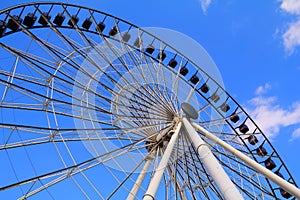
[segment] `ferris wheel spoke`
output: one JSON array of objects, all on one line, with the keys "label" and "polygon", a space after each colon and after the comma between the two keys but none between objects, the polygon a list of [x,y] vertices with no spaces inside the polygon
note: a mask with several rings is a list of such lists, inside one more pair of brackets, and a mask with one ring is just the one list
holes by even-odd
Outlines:
[{"label": "ferris wheel spoke", "polygon": [[[114,50],[110,45],[108,45],[111,50],[111,51],[115,53],[115,57],[116,55],[119,61],[120,59],[120,62],[124,64],[124,66],[127,66],[126,62],[124,62],[124,60],[118,55],[117,54]],[[127,67],[127,71],[128,70],[130,75],[131,75],[132,80],[134,81],[135,85],[141,85],[141,83],[138,82],[134,76],[130,71],[130,69],[129,71]],[[112,66],[111,66],[116,72],[118,75],[122,77],[120,74],[120,72],[116,71],[114,67]],[[153,97],[156,98],[155,96],[152,96],[150,92],[148,92],[147,88],[145,91]],[[142,88],[144,89],[146,88],[142,85]],[[142,75],[142,76],[145,80],[145,76]],[[137,91],[139,91],[139,88],[136,88]],[[106,39],[105,41],[107,41]],[[131,56],[130,58],[132,58]],[[140,71],[139,69],[138,71]],[[151,98],[150,100],[152,100]],[[151,90],[151,87],[150,88]]]},{"label": "ferris wheel spoke", "polygon": [[140,115],[141,113],[141,112],[146,116],[157,116],[166,117],[166,113],[162,111],[157,110],[154,108],[147,105],[146,105],[139,103],[138,102],[136,99],[132,100],[130,98],[130,104],[128,108],[126,105],[127,103],[125,101],[121,101],[124,106],[125,109],[122,109],[123,106],[120,106],[122,107],[117,109],[124,110],[124,112],[130,112],[132,114],[136,113],[136,114]]},{"label": "ferris wheel spoke", "polygon": [[[143,114],[137,113],[130,110],[128,112],[126,109],[126,113],[122,114],[123,115],[122,120],[124,120],[124,121],[128,119],[136,120],[136,123],[139,123],[144,124],[144,123],[148,124],[154,122],[165,121],[169,121],[171,120],[167,118],[169,117],[165,115],[159,115],[156,113],[155,112],[152,116],[151,113],[146,112],[146,116],[143,116]],[[121,112],[119,109],[120,114],[118,114],[119,116],[122,112],[122,109]],[[129,114],[126,114],[127,113]]]},{"label": "ferris wheel spoke", "polygon": [[[79,44],[78,40],[73,40],[68,36],[64,34],[55,26],[50,21],[50,28],[55,34],[61,42],[61,45],[64,45],[62,46],[66,48],[63,48],[58,47],[53,44],[51,44],[51,47],[56,49],[60,49],[65,53],[70,53],[71,51],[71,54],[75,52],[79,52],[83,54],[84,54],[88,53],[85,51],[90,49],[85,49],[83,45]],[[49,45],[50,47],[50,44]]]},{"label": "ferris wheel spoke", "polygon": [[[144,129],[147,129],[157,127],[162,125],[159,123],[148,125],[139,125],[138,127],[134,125],[130,126],[127,128],[122,130],[118,127],[117,126],[113,126],[105,128],[57,128],[45,127],[28,125],[20,124],[15,124],[1,123],[1,127],[2,127],[9,130],[14,130],[23,131],[24,133],[40,135],[42,134],[45,135],[49,135],[49,138],[53,139],[55,135],[59,134],[57,133],[63,134],[67,136],[65,133],[69,134],[75,131],[76,133],[74,135],[82,138],[82,140],[84,135],[78,133],[85,131],[90,131],[95,132],[99,139],[100,141],[102,136],[100,137],[96,132],[97,130],[106,131],[117,131],[119,132],[117,137],[122,140],[122,134],[123,136],[126,132],[130,132],[132,134],[136,134]],[[89,136],[85,137],[90,137],[94,135],[90,132]],[[110,124],[102,122],[101,123],[108,125]],[[73,137],[75,136],[71,135],[69,135]]]},{"label": "ferris wheel spoke", "polygon": [[163,110],[167,111],[171,113],[174,113],[174,109],[169,106],[169,102],[168,102],[163,98],[162,97],[163,93],[157,85],[152,87],[149,85],[144,85],[142,88],[146,90],[148,94],[151,94],[151,97],[155,98],[155,99],[157,103],[158,108],[162,109]]},{"label": "ferris wheel spoke", "polygon": [[54,139],[48,138],[50,137],[37,138],[30,140],[23,140],[22,142],[10,143],[5,144],[0,146],[0,151],[3,150],[8,150],[13,148],[17,148],[29,146],[38,145],[49,143],[63,143],[76,142],[95,141],[101,141],[110,140],[108,141],[118,140],[127,141],[125,140],[132,141],[136,141],[140,138],[129,138],[131,139],[125,138],[113,137],[109,137],[105,136],[107,137],[103,137],[100,139],[97,137],[86,137],[74,138]]},{"label": "ferris wheel spoke", "polygon": [[[171,88],[175,95],[175,100],[179,106],[178,102],[180,98],[179,98],[181,93],[180,90],[181,89],[180,84],[181,79],[180,76],[180,70],[183,66],[184,59],[182,56],[179,62],[179,66],[177,71],[175,72],[177,73],[172,74],[172,78],[173,80],[172,84],[172,88]],[[178,108],[179,110],[181,109],[179,108]]]},{"label": "ferris wheel spoke", "polygon": [[[144,102],[150,105],[155,105],[151,108],[154,108],[158,106],[156,105],[161,105],[161,103],[155,104],[158,102],[153,101],[153,98],[150,98],[145,95],[138,95],[134,93],[130,92],[134,97],[136,100],[133,102],[140,104],[141,106],[145,106],[139,102]],[[150,91],[149,93],[148,90],[144,90],[144,91],[148,91],[146,92],[151,95]],[[139,89],[140,88],[136,88],[134,89],[138,91]],[[129,98],[125,96],[126,100],[127,99]],[[140,91],[138,92],[142,94],[142,92]],[[123,98],[123,94],[121,97]],[[159,108],[157,111],[159,112]],[[131,99],[128,100],[132,101]],[[150,101],[153,103],[148,102]],[[126,90],[127,92],[129,91],[127,90]],[[118,95],[117,93],[116,95]]]},{"label": "ferris wheel spoke", "polygon": [[57,59],[54,59],[58,56],[63,54],[64,50],[54,45],[50,46],[47,41],[42,39],[37,36],[31,31],[27,29],[22,25],[22,31],[34,41],[37,45],[41,47],[41,51],[42,50],[51,58],[55,61]]},{"label": "ferris wheel spoke", "polygon": [[[162,102],[165,102],[164,106],[168,111],[174,110],[174,108],[170,108],[170,104],[169,101],[166,101],[164,93],[165,94],[169,95],[166,88],[164,74],[162,74],[162,78],[157,77],[157,74],[155,75],[153,75],[152,71],[158,73],[159,72],[159,68],[156,67],[156,63],[150,58],[149,59],[150,63],[148,62],[147,61],[145,65],[146,65],[148,70],[145,72],[148,74],[144,74],[145,69],[141,68],[142,69],[138,68],[137,69],[141,75],[144,81],[147,82],[146,77],[150,76],[152,79],[153,83],[155,83],[159,84],[163,79],[164,83],[164,92],[161,92],[159,87],[155,87],[156,90],[157,88],[159,92],[160,90],[160,95],[157,95]],[[152,87],[149,87],[154,94],[157,94],[155,90],[152,89]],[[145,55],[142,55],[142,59],[145,59],[146,62],[146,57]],[[133,54],[135,55],[134,51],[132,51],[131,50],[130,55]],[[140,63],[135,63],[136,65],[140,65]],[[134,61],[132,57],[132,55],[130,58]],[[162,69],[162,73],[164,72]],[[151,63],[151,67],[150,65]],[[161,65],[160,63],[159,65]],[[156,76],[156,80],[155,78]],[[155,70],[156,69],[158,70]],[[145,86],[144,87],[145,89]]]},{"label": "ferris wheel spoke", "polygon": [[129,110],[129,111],[132,115],[143,116],[143,117],[154,116],[166,118],[168,117],[165,113],[158,111],[157,113],[155,109],[153,111],[151,107],[144,107],[144,105],[140,105],[140,104],[135,105],[135,103],[131,103],[131,105],[129,108],[128,106]]},{"label": "ferris wheel spoke", "polygon": [[[163,102],[162,107],[169,112],[173,113],[175,112],[175,108],[174,107],[170,102],[171,101],[167,100],[166,95],[168,98],[170,94],[165,85],[162,86],[164,87],[160,87],[160,85],[161,85],[159,80],[156,80],[157,84],[152,87],[147,85],[147,86],[151,92],[152,93],[159,99],[159,101]],[[155,62],[151,59],[150,59],[153,67],[155,70]],[[164,77],[160,78],[164,80],[166,78]],[[160,70],[156,70],[156,73],[160,72],[158,71]],[[145,85],[144,87],[146,87]]]},{"label": "ferris wheel spoke", "polygon": [[[145,139],[140,139],[140,140],[124,146],[115,149],[87,160],[80,163],[79,163],[54,171],[25,180],[21,181],[8,185],[0,187],[0,191],[9,189],[15,187],[31,183],[34,183],[38,181],[42,181],[42,180],[61,175],[65,178],[61,179],[59,178],[60,181],[76,174],[81,173],[81,172],[104,163],[115,158],[136,150],[140,148],[145,148],[135,146]],[[56,183],[52,182],[51,186],[52,185]]]},{"label": "ferris wheel spoke", "polygon": [[[8,83],[6,80],[0,79],[0,83],[3,84],[10,84],[10,88],[30,98],[35,100],[36,101],[41,103],[45,102],[45,98],[47,102],[47,100],[56,102],[72,106],[72,104],[71,102],[67,102],[63,100],[52,98],[49,97],[44,94],[39,93],[36,91],[23,87],[19,85],[17,85],[13,83]],[[84,107],[80,105],[79,105],[75,105],[82,108]]]},{"label": "ferris wheel spoke", "polygon": [[195,153],[194,149],[190,147],[190,152],[194,153],[192,154],[191,155],[192,159],[190,160],[192,160],[191,165],[192,166],[194,167],[194,171],[192,171],[192,174],[194,174],[195,184],[194,182],[195,186],[194,187],[195,189],[200,188],[201,191],[205,197],[205,198],[210,199],[208,194],[207,193],[205,188],[204,185],[206,185],[205,182],[206,181],[202,178],[198,178],[202,176],[200,174],[199,172],[203,173],[203,170],[200,170],[198,166],[197,168],[196,161],[197,163],[196,158],[194,158]]},{"label": "ferris wheel spoke", "polygon": [[[56,70],[57,66],[55,66],[58,64],[47,59],[36,57],[36,56],[20,50],[4,45],[0,43],[2,47],[12,54],[16,56],[20,56],[20,57],[27,68],[36,74],[33,75],[35,75],[39,74],[44,80],[40,83],[46,83],[53,77],[51,76],[56,77],[54,76],[56,75],[52,73]],[[66,83],[68,83],[68,81],[61,78],[62,77],[57,77],[55,78],[62,80]],[[64,77],[68,77],[69,80],[72,77],[64,73]],[[28,76],[26,75],[20,74],[19,76]]]},{"label": "ferris wheel spoke", "polygon": [[[163,95],[161,95],[163,99],[164,99],[168,106],[171,110],[175,110],[175,107],[178,107],[178,105],[174,107],[174,106],[171,102],[170,104],[172,97],[171,99],[170,92],[168,90],[167,82],[166,77],[168,77],[169,73],[169,71],[165,71],[164,69],[165,67],[160,61],[158,64],[159,67],[157,71],[160,72],[160,76],[158,80],[160,79],[163,83],[162,86],[163,84],[163,92],[160,93]],[[153,65],[156,65],[154,62]],[[165,74],[168,72],[168,75]]]},{"label": "ferris wheel spoke", "polygon": [[185,180],[190,191],[190,193],[193,199],[196,199],[194,191],[192,185],[192,181],[195,185],[195,181],[193,177],[191,176],[195,175],[194,170],[189,167],[190,166],[188,162],[189,159],[190,161],[190,156],[196,152],[191,152],[191,149],[188,147],[189,145],[188,141],[184,140],[187,138],[185,138],[182,140],[183,146],[186,146],[187,151],[183,151],[183,155],[181,156],[184,168],[184,174],[187,175],[186,178],[188,180]]},{"label": "ferris wheel spoke", "polygon": [[[143,158],[139,163],[138,162],[132,171],[130,173],[126,174],[126,177],[124,178],[123,179],[114,190],[110,193],[106,199],[111,199],[116,193],[125,183],[127,181],[131,178],[131,177],[139,168],[148,158],[149,157],[147,157]],[[151,152],[148,153],[151,154]]]},{"label": "ferris wheel spoke", "polygon": [[[267,189],[257,182],[253,180],[253,177],[249,177],[241,172],[237,171],[239,170],[232,169],[232,166],[229,165],[221,161],[220,161],[224,167],[225,166],[228,170],[230,170],[245,181],[251,184],[252,187],[256,188],[256,189],[261,192],[253,191],[253,193],[263,193],[268,196],[269,195],[270,197],[274,195],[273,194],[272,191],[267,190]],[[246,194],[247,192],[253,190],[252,188],[245,188],[241,187],[239,182],[234,180],[233,181],[237,188],[238,186],[242,192],[243,190]],[[256,199],[254,195],[253,195],[249,192],[248,195],[249,197],[249,195],[253,198],[251,199]]]},{"label": "ferris wheel spoke", "polygon": [[[139,106],[148,108],[148,113],[150,109],[154,111],[159,113],[163,113],[164,112],[160,110],[166,110],[166,108],[163,102],[161,102],[157,94],[154,93],[152,88],[150,87],[141,86],[141,88],[135,88],[136,91],[138,91],[138,94],[134,94],[133,99],[129,99],[129,101],[131,101]],[[147,94],[151,97],[147,97],[149,96],[143,94],[143,92],[144,90]],[[143,90],[142,92],[141,89],[143,89]],[[121,96],[122,98],[124,97],[122,96]]]},{"label": "ferris wheel spoke", "polygon": [[[72,179],[75,175],[80,174],[82,174],[87,170],[97,166],[104,163],[102,162],[105,162],[111,160],[116,157],[111,158],[107,159],[104,161],[93,160],[93,162],[89,163],[85,163],[82,167],[77,165],[72,167],[68,170],[64,170],[64,172],[62,175],[55,179],[45,184],[31,192],[29,192],[24,196],[18,199],[25,199],[54,185],[62,181],[71,177]],[[99,192],[94,186],[93,189],[97,191],[97,194],[101,196],[103,198],[101,194]],[[103,156],[97,156],[97,159],[99,159]],[[125,182],[130,176],[129,176],[123,181]],[[38,179],[40,180],[39,181],[44,178],[42,177]],[[88,179],[86,176],[85,178],[88,180]],[[91,184],[92,184],[90,181],[88,182]],[[111,197],[113,194],[112,192]],[[48,177],[47,177],[45,178],[50,178]],[[1,191],[1,187],[0,189]]]},{"label": "ferris wheel spoke", "polygon": [[[145,102],[144,100],[138,99],[136,98],[139,96],[135,96],[132,98],[130,98],[124,95],[125,96],[121,95],[123,96],[118,96],[123,100],[118,100],[122,102],[122,104],[118,103],[114,101],[112,103],[114,106],[118,106],[118,110],[124,107],[126,110],[135,110],[135,109],[146,112],[150,114],[152,113],[154,114],[153,112],[161,114],[164,114],[164,112],[159,109],[159,104],[157,104],[154,102]],[[129,106],[128,104],[129,102]],[[135,107],[136,105],[137,107]],[[119,108],[120,106],[121,108]],[[138,109],[136,108],[138,107]]]},{"label": "ferris wheel spoke", "polygon": [[[194,157],[193,162],[194,163],[189,163],[196,169],[192,172],[195,173],[193,174],[201,172],[201,174],[200,176],[196,176],[203,187],[204,190],[208,192],[206,188],[209,188],[218,198],[223,199],[223,198],[220,192],[217,188],[215,184],[213,184],[213,181],[211,177],[206,170],[204,164],[202,163],[200,158],[198,154],[197,153],[193,153],[192,156]],[[191,146],[191,152],[196,152],[196,151],[195,147]],[[184,134],[185,140],[189,140],[188,139],[186,135],[185,136]],[[177,160],[179,161],[183,164],[181,160]],[[199,186],[199,183],[198,184]]]},{"label": "ferris wheel spoke", "polygon": [[[0,75],[1,75],[8,78],[11,77],[15,79],[28,82],[39,85],[44,86],[44,83],[48,80],[44,78],[40,78],[27,75],[23,74],[14,73],[14,74],[15,75],[11,76],[11,72],[6,71],[2,70],[0,70]],[[10,83],[12,82],[11,80]]]},{"label": "ferris wheel spoke", "polygon": [[34,100],[35,100],[36,103],[40,103],[45,102],[43,101],[45,100],[40,98],[44,95],[41,95],[38,93],[29,89],[23,87],[15,84],[13,83],[9,83],[9,82],[5,80],[0,78],[0,84],[5,86],[9,84],[10,85],[10,89],[15,91]]},{"label": "ferris wheel spoke", "polygon": [[[116,136],[112,133],[113,134],[106,133],[102,135],[96,133],[87,135],[83,133],[79,133],[88,131],[93,132],[97,131],[97,129],[54,129],[43,127],[38,127],[20,126],[12,125],[14,126],[8,129],[12,131],[11,132],[6,141],[3,145],[0,145],[0,150],[10,150],[8,149],[23,147],[43,144],[50,143],[74,142],[95,141],[104,141],[106,140],[111,141],[115,140],[130,141],[136,141],[140,139],[140,137],[136,137],[132,136],[128,138],[120,136]],[[31,139],[23,139],[17,142],[8,142],[14,133],[14,130],[18,130],[18,134],[26,134],[32,137]],[[105,129],[98,129],[104,131],[113,131],[117,129],[111,128]],[[1,125],[0,127],[7,128],[8,125]],[[35,137],[41,135],[45,135],[41,137]],[[27,135],[22,135],[25,136]]]},{"label": "ferris wheel spoke", "polygon": [[[80,69],[80,64],[78,64],[73,60],[71,59],[70,61],[65,58],[69,55],[65,55],[64,56],[63,51],[59,51],[58,48],[52,46],[52,44],[46,41],[43,41],[34,35],[29,31],[27,29],[26,33],[27,33],[37,42],[44,47],[45,47],[46,51],[53,54],[55,56],[62,61],[65,61],[63,62],[67,63],[73,67],[77,70],[82,69],[81,67]],[[90,74],[85,71],[82,72],[85,74]],[[11,50],[8,46],[7,48]],[[92,63],[95,64],[95,62]]]},{"label": "ferris wheel spoke", "polygon": [[170,180],[171,179],[169,184],[173,182],[175,186],[174,185],[174,190],[173,188],[176,198],[179,192],[179,194],[181,199],[183,200],[187,200],[187,198],[182,187],[183,187],[183,183],[181,181],[179,177],[183,177],[181,173],[182,172],[177,171],[177,169],[175,170],[173,170],[169,165],[168,170],[168,171],[171,176]]},{"label": "ferris wheel spoke", "polygon": [[[216,188],[214,184],[211,184],[214,182],[210,179],[212,178],[207,174],[206,173],[204,169],[200,169],[197,165],[190,165],[192,166],[188,166],[189,170],[193,173],[191,174],[196,176],[197,172],[196,171],[201,172],[203,172],[201,173],[208,177],[206,178],[208,179],[202,178],[202,176],[196,178],[199,180],[195,180],[192,178],[190,179],[194,181],[193,182],[196,188],[199,187],[201,187],[201,190],[204,190],[205,192],[204,191],[205,195],[208,191],[206,191],[208,187],[211,191],[213,191],[217,196],[221,197],[221,195],[217,189]],[[178,166],[181,171],[184,171],[185,165],[184,167],[184,163],[182,160],[178,160]],[[194,170],[191,168],[194,167]],[[183,173],[184,175],[184,172]]]},{"label": "ferris wheel spoke", "polygon": [[[42,94],[40,94],[32,90],[30,90],[27,88],[22,87],[12,83],[10,83],[11,87],[11,89],[14,89],[19,92],[23,94],[28,96],[29,97],[33,98],[32,96],[33,95],[28,95],[28,92],[35,95],[35,96],[42,97],[44,99],[54,101],[72,106],[77,106],[82,108],[82,106],[80,105],[75,105],[69,102],[65,102],[61,100],[52,98],[51,99],[48,97]],[[1,82],[4,84],[8,84],[8,82],[2,79],[0,79],[0,83]],[[68,95],[68,94],[62,91],[59,91],[63,94],[70,97],[72,97]],[[108,113],[109,112],[102,109],[100,109],[104,111],[104,113]],[[42,102],[45,100],[39,100]],[[34,98],[35,99],[37,100],[37,98]],[[86,108],[89,109],[91,108]],[[40,83],[39,85],[41,85]],[[13,86],[15,87],[12,87]]]},{"label": "ferris wheel spoke", "polygon": [[[49,83],[51,83],[51,79],[53,78],[57,78],[58,80],[62,80],[61,78],[54,75],[55,76],[52,75],[50,71],[45,70],[45,68],[43,68],[43,72],[45,72],[49,75],[48,76],[44,75],[42,75],[42,78],[35,77],[23,74],[17,74],[15,75],[15,79],[26,82],[30,83],[37,86],[46,87],[46,88],[50,87]],[[28,66],[28,69],[33,69],[31,70],[36,71],[38,70],[34,69],[39,64],[36,64],[42,61],[39,61],[34,59],[34,60],[27,54],[26,56],[25,54],[21,52],[16,50],[12,50],[12,53],[17,55],[20,56],[26,66]],[[55,67],[45,63],[42,64],[53,69],[55,69]],[[1,74],[7,76],[9,76],[9,73],[4,71],[1,71]],[[63,83],[72,86],[72,84],[66,80],[63,80]],[[67,89],[66,85],[65,86],[64,84],[63,89]],[[57,90],[61,92],[63,90]],[[39,66],[40,67],[36,69],[38,69],[41,67]],[[38,62],[36,63],[35,63],[33,62]]]},{"label": "ferris wheel spoke", "polygon": [[147,117],[151,115],[153,116],[162,117],[162,118],[166,117],[164,112],[158,111],[156,113],[156,109],[153,109],[147,105],[146,105],[139,103],[135,102],[137,101],[132,102],[131,101],[129,105],[124,101],[119,101],[122,103],[115,104],[114,102],[112,103],[113,105],[118,107],[118,111],[123,112],[123,115],[127,115],[124,113],[128,113],[128,112],[132,115],[136,114],[138,115]]},{"label": "ferris wheel spoke", "polygon": [[[37,132],[32,131],[28,130],[24,131],[40,135],[42,134],[46,135],[50,135],[48,136],[40,137],[36,137],[32,139],[24,140],[18,142],[10,143],[8,141],[3,145],[0,146],[0,151],[3,150],[8,150],[14,148],[24,147],[28,146],[39,145],[49,143],[62,143],[75,142],[96,141],[106,141],[104,140],[111,141],[115,140],[118,141],[129,141],[134,142],[140,140],[140,137],[136,137],[130,136],[130,138],[128,138],[120,136],[105,136],[107,135],[101,136],[95,133],[95,136],[91,135],[83,135],[85,134],[80,135],[76,132],[71,132],[70,129],[66,130],[60,130],[54,129],[52,130],[56,133],[54,135],[53,133]],[[97,131],[94,129],[84,129],[81,131]],[[23,131],[19,129],[18,127],[18,131]],[[66,131],[68,133],[63,133]],[[77,130],[75,131],[79,131],[81,130]],[[102,130],[104,129],[99,129]]]},{"label": "ferris wheel spoke", "polygon": [[[30,111],[36,111],[41,112],[54,113],[52,109],[46,108],[44,104],[27,104],[21,103],[13,104],[5,102],[3,102],[0,106],[3,109],[23,110]],[[64,104],[57,104],[56,108],[55,115],[60,115],[64,117],[68,118],[81,119],[85,121],[91,121],[96,122],[100,124],[107,125],[112,125],[108,122],[108,118],[107,121],[106,121],[94,118],[86,117],[80,115],[76,115],[72,113],[70,108],[70,113],[67,113],[68,109],[66,109],[66,105]],[[88,110],[94,110],[89,107],[80,106],[79,108],[82,108]],[[99,111],[99,113],[107,114],[108,113],[102,110]],[[65,107],[60,111],[57,109],[61,107]]]},{"label": "ferris wheel spoke", "polygon": [[179,137],[180,137],[177,141],[177,148],[175,154],[176,156],[173,162],[172,161],[172,166],[169,166],[168,168],[169,172],[171,175],[175,185],[175,187],[174,191],[177,198],[177,194],[179,193],[181,199],[183,200],[187,200],[186,194],[184,192],[182,186],[183,188],[184,177],[180,170],[179,171],[178,165],[179,167],[178,160],[181,155],[181,153],[182,149],[178,148],[183,138],[184,137],[182,133],[181,133]]},{"label": "ferris wheel spoke", "polygon": [[[159,88],[153,88],[149,87],[156,96],[158,96],[158,97],[162,103],[159,105],[163,106],[161,107],[170,113],[175,113],[175,108],[171,106],[167,100],[163,97],[165,95],[161,95],[164,93],[160,92],[160,94],[156,92],[160,91]],[[155,91],[155,89],[158,89],[158,91]]]},{"label": "ferris wheel spoke", "polygon": [[202,80],[199,80],[199,82],[195,84],[195,86],[191,88],[190,89],[190,90],[187,97],[186,98],[184,102],[187,102],[187,104],[190,100],[196,89],[196,88],[200,82]]},{"label": "ferris wheel spoke", "polygon": [[[253,186],[262,192],[266,194],[272,195],[272,192],[267,190],[266,188],[261,186],[260,182],[256,181],[253,177],[253,173],[254,175],[256,172],[256,170],[250,166],[248,166],[244,163],[240,161],[235,157],[224,153],[219,151],[217,151],[217,152],[230,160],[231,161],[226,162],[223,160],[218,159],[220,163],[227,168],[227,170],[231,171],[242,178],[244,179],[242,180],[249,182]],[[236,167],[232,166],[232,164],[237,165],[239,165],[247,169],[247,174],[246,174],[243,172],[236,170]],[[235,184],[238,185],[238,183]],[[250,173],[249,171],[250,169]]]},{"label": "ferris wheel spoke", "polygon": [[[150,98],[144,95],[142,96],[141,95],[137,95],[137,94],[133,93],[125,89],[127,92],[130,92],[135,98],[138,98],[138,100],[135,101],[135,103],[139,103],[140,104],[140,102],[145,102],[148,103],[148,104],[153,105],[152,103],[149,102],[148,100],[152,101],[154,103],[154,106],[156,102],[155,101],[154,102],[152,98]],[[106,87],[106,89],[108,89],[110,92],[115,93],[112,89],[109,89],[107,88],[107,86],[103,85],[104,87]],[[124,96],[126,99],[128,99],[128,97]],[[138,88],[135,88],[135,90],[138,90]],[[129,99],[130,100],[132,101],[131,99]],[[116,95],[118,95],[117,93]],[[122,98],[124,97],[122,96]],[[146,99],[148,99],[147,101]],[[157,104],[160,105],[160,104]],[[146,97],[146,99],[145,98]],[[141,93],[141,92],[140,92]],[[141,101],[140,101],[141,100]],[[142,105],[143,106],[143,105]],[[154,107],[155,107],[155,106]]]},{"label": "ferris wheel spoke", "polygon": [[[210,125],[211,124],[216,124],[214,125],[222,124],[220,125],[225,124],[225,121],[230,119],[231,115],[227,116],[221,116],[221,114],[219,119],[215,119],[206,121],[204,120],[200,122],[202,123],[198,123],[202,125],[201,126],[205,127]],[[212,105],[209,102],[207,105],[202,108],[204,109],[200,109],[199,112],[200,112],[206,109],[210,106]],[[239,115],[243,113],[242,111],[239,111],[234,113],[237,115]],[[234,133],[231,134],[236,135],[235,131]]]},{"label": "ferris wheel spoke", "polygon": [[[16,58],[14,62],[13,66],[9,73],[9,77],[8,75],[7,79],[10,83],[13,82],[13,81],[15,74],[17,66],[19,62],[19,56],[16,56]],[[7,84],[4,89],[3,94],[1,100],[2,101],[3,101],[7,93],[7,92],[9,85],[10,84]]]},{"label": "ferris wheel spoke", "polygon": [[[161,105],[165,105],[161,107],[164,109],[166,109],[169,111],[174,110],[174,106],[173,108],[170,108],[169,104],[171,103],[169,101],[165,101],[165,95],[163,94],[167,94],[169,97],[169,94],[166,89],[166,87],[165,86],[164,91],[160,91],[160,88],[156,86],[154,89],[148,84],[145,85],[141,87],[145,88],[148,87],[150,91],[149,90],[148,94],[155,94],[155,96],[157,96],[161,102],[164,102],[164,104],[159,104]],[[145,82],[147,82],[146,77],[149,77],[149,73],[153,83],[159,83],[159,80],[155,79],[155,75],[153,75],[153,72],[155,72],[155,63],[151,58],[147,59],[150,61],[150,63],[146,61],[147,58],[146,57],[145,55],[142,55],[142,59],[145,59],[146,63],[145,66],[146,64],[148,71],[147,69],[146,73],[144,68],[137,68]],[[132,55],[132,54],[136,55],[133,52],[135,51],[131,50],[129,54]],[[155,90],[156,88],[158,92],[159,90],[160,92],[159,96]],[[136,65],[140,65],[140,63],[136,63]],[[130,58],[134,61],[132,57],[132,56]],[[137,56],[133,56],[135,57]],[[151,67],[150,65],[151,63]]]}]

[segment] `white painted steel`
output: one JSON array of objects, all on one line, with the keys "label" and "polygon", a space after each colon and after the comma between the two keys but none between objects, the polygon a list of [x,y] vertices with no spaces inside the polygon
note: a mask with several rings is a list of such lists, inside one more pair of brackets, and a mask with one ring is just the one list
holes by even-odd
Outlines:
[{"label": "white painted steel", "polygon": [[146,157],[146,161],[144,165],[142,170],[139,175],[130,192],[127,198],[127,200],[134,200],[137,194],[144,179],[145,175],[146,175],[151,164],[153,159],[154,158],[153,153],[149,155],[147,159]]},{"label": "white painted steel", "polygon": [[143,198],[143,200],[154,200],[158,187],[161,181],[162,176],[167,166],[169,161],[176,142],[182,125],[182,122],[179,122],[174,133],[171,138],[167,146],[159,164],[151,180],[147,190]]},{"label": "white painted steel", "polygon": [[218,144],[231,153],[243,161],[247,164],[252,167],[258,172],[262,174],[269,179],[289,193],[294,196],[298,199],[300,199],[300,189],[296,187],[292,184],[285,180],[280,177],[264,167],[241,152],[231,146],[214,135],[196,123],[192,122],[192,125],[202,133],[209,139]]},{"label": "white painted steel", "polygon": [[191,124],[188,119],[184,117],[182,120],[187,133],[188,137],[192,144],[197,150],[197,152],[199,155],[200,159],[207,170],[209,175],[210,175],[216,184],[225,200],[242,200],[244,199],[241,194],[222,167],[222,166],[215,157],[213,153],[211,151],[208,145],[202,139]]}]

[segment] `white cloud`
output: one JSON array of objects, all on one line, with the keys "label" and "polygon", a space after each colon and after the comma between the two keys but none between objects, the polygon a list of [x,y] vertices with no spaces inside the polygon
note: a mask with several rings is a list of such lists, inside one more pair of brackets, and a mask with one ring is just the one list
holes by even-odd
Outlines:
[{"label": "white cloud", "polygon": [[300,128],[299,128],[297,129],[293,132],[291,139],[289,140],[292,141],[298,138],[300,138]]},{"label": "white cloud", "polygon": [[296,47],[299,46],[300,46],[300,20],[297,20],[299,21],[290,24],[288,28],[285,32],[282,37],[283,39],[285,49],[289,54],[293,53]]},{"label": "white cloud", "polygon": [[269,90],[271,89],[271,85],[269,83],[265,83],[265,85],[264,86],[260,86],[256,89],[255,93],[256,95],[260,95],[265,93]]},{"label": "white cloud", "polygon": [[211,3],[211,0],[200,0],[201,6],[202,9],[205,14],[206,14],[208,8]]},{"label": "white cloud", "polygon": [[284,11],[289,14],[296,15],[296,20],[293,22],[289,24],[287,29],[282,36],[283,42],[286,52],[290,54],[294,53],[295,49],[300,46],[300,0],[281,0],[281,3],[280,8]]},{"label": "white cloud", "polygon": [[[296,126],[300,126],[300,102],[296,102],[288,108],[284,108],[278,104],[277,99],[275,96],[267,97],[257,94],[254,98],[249,101],[250,109],[248,107],[248,111],[250,115],[267,136],[271,139],[276,137],[280,132],[282,128],[294,125]],[[295,139],[300,136],[300,128],[298,129],[291,136],[291,140]],[[257,91],[259,91],[260,86]],[[261,86],[263,88],[265,86]]]},{"label": "white cloud", "polygon": [[292,14],[296,14],[300,15],[300,1],[298,0],[282,0],[282,2],[280,6],[281,9],[288,13]]}]

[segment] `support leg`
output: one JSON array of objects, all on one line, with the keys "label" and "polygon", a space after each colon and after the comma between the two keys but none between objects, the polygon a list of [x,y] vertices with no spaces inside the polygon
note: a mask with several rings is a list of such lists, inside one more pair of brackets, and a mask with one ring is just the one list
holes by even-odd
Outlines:
[{"label": "support leg", "polygon": [[127,200],[134,200],[144,179],[145,175],[146,175],[149,168],[152,162],[153,158],[154,158],[152,154],[150,154],[146,161],[142,170],[139,175],[130,192],[127,198]]},{"label": "support leg", "polygon": [[201,160],[206,168],[208,172],[208,173],[212,178],[221,192],[221,193],[226,200],[243,200],[242,196],[228,176],[227,174],[222,167],[222,166],[215,157],[208,146],[202,139],[199,135],[195,130],[187,118],[184,117],[182,120],[185,128],[186,128],[186,132],[193,146],[196,148]]},{"label": "support leg", "polygon": [[289,193],[294,196],[298,199],[300,199],[300,189],[296,187],[290,183],[272,172],[250,158],[223,141],[214,135],[197,124],[196,123],[192,123],[192,125],[202,133],[209,139],[218,144],[231,153],[252,167],[258,172],[262,174],[269,179]]},{"label": "support leg", "polygon": [[147,190],[143,198],[143,200],[152,200],[156,199],[154,198],[156,194],[158,187],[161,181],[161,179],[165,170],[168,165],[169,160],[174,147],[178,137],[180,129],[181,129],[181,122],[179,122],[174,133],[171,138],[164,153],[158,166],[151,180]]}]

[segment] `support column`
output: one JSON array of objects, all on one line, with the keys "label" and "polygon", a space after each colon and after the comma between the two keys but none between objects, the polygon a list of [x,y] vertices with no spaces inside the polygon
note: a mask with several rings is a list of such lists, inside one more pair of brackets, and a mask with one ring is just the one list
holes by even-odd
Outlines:
[{"label": "support column", "polygon": [[202,127],[195,123],[191,124],[202,133],[209,139],[218,144],[231,153],[252,167],[258,172],[262,174],[269,179],[289,193],[298,199],[300,199],[300,189],[295,186],[272,172],[242,153],[214,135]]},{"label": "support column", "polygon": [[151,153],[147,159],[146,157],[146,161],[144,165],[142,170],[139,175],[130,192],[127,198],[127,200],[134,200],[144,179],[145,175],[146,175],[149,168],[151,164],[154,157],[153,152],[152,155]]},{"label": "support column", "polygon": [[244,199],[241,194],[228,176],[227,174],[222,167],[222,166],[215,157],[213,153],[211,151],[208,145],[206,144],[195,130],[187,118],[184,117],[182,120],[183,124],[186,129],[186,132],[190,141],[197,151],[201,160],[206,168],[208,172],[208,173],[212,178],[216,184],[225,200],[242,200]]},{"label": "support column", "polygon": [[151,180],[147,190],[143,198],[143,200],[154,200],[158,188],[161,181],[162,176],[167,166],[170,159],[171,154],[173,150],[179,134],[179,132],[181,128],[182,123],[180,122],[179,122],[174,133],[171,138],[164,153],[158,166]]}]

